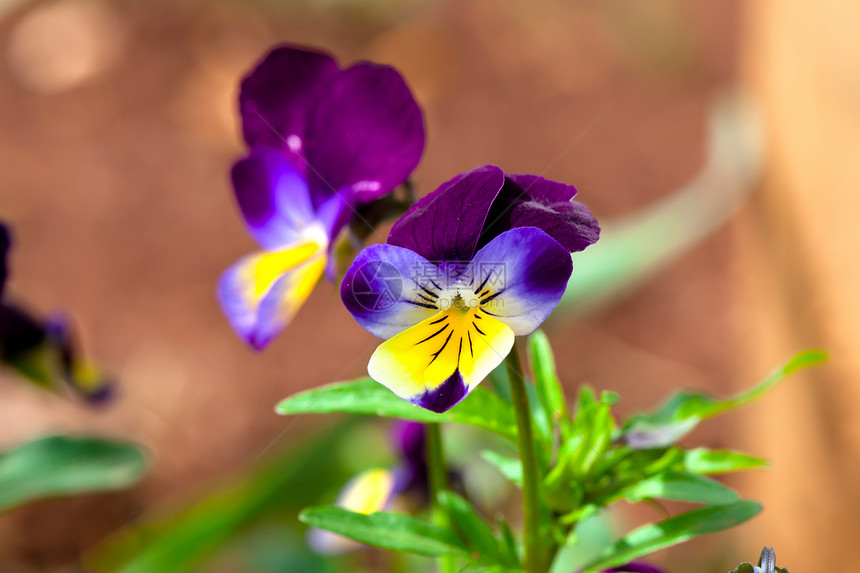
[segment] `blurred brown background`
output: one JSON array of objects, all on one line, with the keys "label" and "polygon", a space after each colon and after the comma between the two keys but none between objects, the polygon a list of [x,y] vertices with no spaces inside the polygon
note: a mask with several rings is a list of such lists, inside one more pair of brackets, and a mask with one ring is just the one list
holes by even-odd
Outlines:
[{"label": "blurred brown background", "polygon": [[704,162],[707,109],[718,94],[741,85],[753,94],[766,122],[767,148],[764,182],[736,218],[634,295],[578,324],[556,321],[549,329],[569,391],[582,381],[622,393],[621,413],[651,406],[673,388],[685,386],[726,394],[753,382],[795,350],[812,345],[832,350],[832,365],[791,381],[761,403],[710,425],[696,437],[711,446],[742,447],[773,461],[773,467],[738,485],[745,496],[764,500],[766,512],[734,533],[713,537],[673,552],[675,566],[704,571],[705,563],[732,564],[754,558],[765,544],[776,546],[780,562],[797,572],[847,567],[853,558],[837,549],[860,534],[860,514],[857,359],[851,348],[860,339],[855,252],[860,174],[860,42],[856,37],[860,8],[848,1],[773,0],[751,3],[684,0],[559,2],[387,0],[217,1],[1,0],[0,13],[0,214],[16,231],[11,290],[25,296],[38,310],[67,309],[78,323],[86,350],[116,374],[121,383],[119,402],[97,415],[4,379],[0,385],[0,442],[9,443],[53,429],[88,429],[128,436],[148,446],[154,463],[150,477],[132,492],[38,505],[0,517],[0,556],[42,564],[63,563],[135,516],[254,461],[274,440],[296,442],[315,427],[309,418],[294,424],[273,414],[273,405],[288,394],[333,380],[361,375],[376,341],[352,320],[327,283],[318,288],[290,328],[263,354],[253,354],[233,335],[214,301],[214,284],[221,270],[254,247],[236,213],[226,173],[242,151],[234,108],[238,79],[276,42],[309,44],[331,51],[345,64],[363,58],[399,67],[426,112],[427,150],[414,178],[420,193],[475,165],[491,163],[572,183],[600,220],[629,215],[692,179]]}]

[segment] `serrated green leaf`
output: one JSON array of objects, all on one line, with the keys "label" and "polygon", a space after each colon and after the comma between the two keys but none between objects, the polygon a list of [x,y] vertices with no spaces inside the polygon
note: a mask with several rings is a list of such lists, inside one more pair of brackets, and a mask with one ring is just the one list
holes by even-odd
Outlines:
[{"label": "serrated green leaf", "polygon": [[438,500],[441,506],[448,512],[453,526],[464,540],[469,548],[480,555],[482,561],[493,563],[498,563],[500,559],[499,547],[494,534],[490,527],[467,500],[451,491],[443,491],[439,493]]},{"label": "serrated green leaf", "polygon": [[664,499],[700,503],[711,505],[722,505],[740,500],[736,492],[714,480],[698,475],[672,471],[668,471],[641,481],[626,488],[614,496],[614,499],[625,499],[632,502],[636,502],[648,499]]},{"label": "serrated green leaf", "polygon": [[522,465],[519,459],[507,456],[491,450],[483,450],[481,453],[482,458],[499,471],[506,478],[515,485],[521,488],[523,479]]},{"label": "serrated green leaf", "polygon": [[711,450],[704,448],[698,448],[685,452],[683,463],[684,469],[689,472],[697,474],[710,475],[739,471],[764,467],[768,467],[768,462],[760,458],[739,452],[724,450]]},{"label": "serrated green leaf", "polygon": [[146,462],[141,450],[132,444],[92,437],[58,436],[40,438],[0,453],[0,511],[43,498],[122,489],[136,483],[145,470]]},{"label": "serrated green leaf", "polygon": [[395,513],[379,512],[368,514],[357,513],[335,506],[308,508],[300,513],[299,519],[304,523],[339,534],[365,544],[375,546],[394,551],[412,553],[428,556],[438,556],[467,553],[466,548],[452,531],[410,516]]},{"label": "serrated green leaf", "polygon": [[534,377],[534,381],[538,396],[548,418],[553,421],[567,420],[569,416],[562,386],[556,372],[555,362],[552,350],[547,337],[542,331],[538,330],[528,337],[528,354]]},{"label": "serrated green leaf", "polygon": [[719,400],[700,393],[680,392],[672,396],[655,412],[635,416],[626,423],[622,433],[630,444],[635,447],[665,447],[672,444],[696,426],[699,422],[725,412],[745,405],[758,398],[785,377],[801,369],[822,363],[828,358],[825,352],[817,350],[808,350],[798,354],[749,390],[729,399]]},{"label": "serrated green leaf", "polygon": [[331,384],[300,393],[284,400],[277,405],[276,412],[282,415],[313,413],[346,413],[372,415],[412,420],[427,423],[438,423],[449,422],[473,426],[487,430],[512,440],[516,440],[516,428],[512,407],[509,403],[483,388],[477,388],[462,402],[446,412],[438,414],[414,405],[398,397],[385,387],[369,378]]},{"label": "serrated green leaf", "polygon": [[675,516],[657,523],[649,524],[634,530],[616,542],[596,559],[588,563],[583,569],[583,573],[589,573],[599,570],[617,566],[657,551],[686,541],[700,535],[717,532],[733,527],[750,519],[760,512],[762,508],[760,504],[745,499],[730,504],[700,508]]}]

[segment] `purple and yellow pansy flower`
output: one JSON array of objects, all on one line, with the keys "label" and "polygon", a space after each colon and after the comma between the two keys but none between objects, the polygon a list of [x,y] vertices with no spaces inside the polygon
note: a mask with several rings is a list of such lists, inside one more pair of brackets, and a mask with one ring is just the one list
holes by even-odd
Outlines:
[{"label": "purple and yellow pansy flower", "polygon": [[[413,509],[426,504],[429,499],[428,472],[426,458],[426,433],[424,424],[407,421],[398,421],[392,428],[391,435],[398,462],[394,468],[374,468],[359,473],[343,486],[334,505],[356,512],[366,514],[393,509]],[[324,530],[310,529],[308,538],[309,544],[316,552],[324,554],[337,554],[362,547],[360,543]]]},{"label": "purple and yellow pansy flower", "polygon": [[572,202],[576,188],[533,175],[507,175],[496,166],[484,166],[459,175],[416,203],[392,228],[387,245],[373,245],[361,251],[344,277],[340,292],[345,305],[361,325],[374,335],[387,339],[374,352],[367,367],[370,376],[410,402],[436,412],[446,411],[468,395],[510,352],[516,336],[530,334],[550,315],[562,296],[573,268],[570,253],[581,250],[598,240],[599,225],[583,204]]},{"label": "purple and yellow pansy flower", "polygon": [[406,180],[420,160],[424,145],[423,114],[400,74],[391,67],[362,62],[342,70],[328,53],[283,46],[271,51],[242,82],[239,100],[243,136],[249,147],[249,155],[236,163],[231,173],[235,194],[248,231],[262,249],[241,259],[223,274],[218,285],[218,298],[230,324],[243,340],[256,349],[263,349],[289,322],[327,269],[332,279],[331,251],[339,234],[354,216],[356,208],[385,196]]}]

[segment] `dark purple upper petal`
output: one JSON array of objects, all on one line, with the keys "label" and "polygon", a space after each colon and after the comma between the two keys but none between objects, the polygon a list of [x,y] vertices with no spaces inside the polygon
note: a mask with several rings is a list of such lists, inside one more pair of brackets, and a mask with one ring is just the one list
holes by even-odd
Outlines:
[{"label": "dark purple upper petal", "polygon": [[308,121],[305,155],[315,205],[319,205],[328,197],[339,190],[349,188],[357,202],[363,203],[381,197],[405,181],[417,165],[423,151],[425,138],[422,112],[400,74],[391,67],[367,63],[359,63],[342,72],[319,94]]},{"label": "dark purple upper petal", "polygon": [[482,228],[490,210],[504,183],[504,172],[496,166],[486,165],[457,176],[417,202],[394,225],[388,237],[388,243],[409,249],[434,262],[453,262],[468,263],[474,254]]},{"label": "dark purple upper petal", "polygon": [[579,252],[598,240],[600,231],[599,225],[594,217],[584,204],[577,202],[561,202],[548,205],[537,201],[528,201],[515,206],[512,211],[511,218],[511,228],[531,226],[540,228],[559,242],[570,252]]},{"label": "dark purple upper petal", "polygon": [[282,46],[272,50],[242,82],[239,99],[243,136],[250,147],[267,146],[288,149],[298,154],[303,146],[310,107],[320,96],[320,92],[328,81],[334,77],[339,71],[336,63],[332,57],[322,52],[286,46]]},{"label": "dark purple upper petal", "polygon": [[576,196],[577,192],[575,187],[567,184],[546,179],[538,175],[522,174],[507,174],[506,178],[512,183],[535,200],[545,203],[553,203],[570,201]]},{"label": "dark purple upper petal", "polygon": [[532,175],[507,175],[504,186],[487,217],[487,221],[478,247],[486,245],[495,237],[511,228],[530,226],[542,229],[560,243],[570,252],[580,251],[598,240],[600,230],[597,221],[583,204],[571,201],[576,194],[576,189],[571,186]]},{"label": "dark purple upper petal", "polygon": [[263,248],[279,248],[298,240],[302,236],[302,232],[316,217],[311,202],[306,180],[285,154],[273,149],[260,148],[252,151],[248,157],[237,162],[232,169],[232,179],[237,200],[249,232]]}]

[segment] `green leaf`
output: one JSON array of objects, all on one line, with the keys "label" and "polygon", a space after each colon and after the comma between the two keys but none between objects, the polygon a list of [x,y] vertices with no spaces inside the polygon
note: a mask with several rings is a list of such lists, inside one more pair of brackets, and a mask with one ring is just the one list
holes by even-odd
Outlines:
[{"label": "green leaf", "polygon": [[502,562],[509,566],[518,567],[521,565],[517,543],[509,525],[503,516],[497,516],[497,526],[500,532],[500,539],[499,544],[501,551]]},{"label": "green leaf", "polygon": [[466,553],[466,549],[454,533],[449,530],[406,515],[384,512],[365,514],[358,513],[334,506],[305,509],[299,516],[300,520],[312,526],[327,530],[366,544],[394,551],[412,553],[428,556],[437,556]]},{"label": "green leaf", "polygon": [[542,331],[538,330],[528,337],[528,354],[534,376],[537,393],[549,419],[553,421],[567,420],[569,416],[562,386],[557,375],[553,353],[547,337]]},{"label": "green leaf", "polygon": [[337,456],[319,454],[335,451],[356,425],[356,419],[352,418],[303,443],[300,448],[282,452],[200,496],[196,495],[180,506],[151,514],[138,523],[125,528],[98,546],[85,557],[86,570],[95,573],[187,573],[250,526],[269,516],[276,515],[283,521],[283,513],[289,511],[292,520],[300,507],[314,502],[326,491],[339,484],[343,476],[338,470]]},{"label": "green leaf", "polygon": [[735,569],[731,573],[755,573],[754,566],[749,563],[744,563],[740,565]]},{"label": "green leaf", "polygon": [[745,499],[730,504],[700,508],[678,515],[657,523],[649,524],[634,530],[615,543],[598,557],[587,564],[582,573],[588,573],[620,565],[657,551],[686,541],[697,536],[724,530],[735,526],[748,520],[760,512],[762,508],[760,504]]},{"label": "green leaf", "polygon": [[447,412],[439,414],[418,407],[398,397],[385,387],[369,378],[364,378],[353,381],[336,383],[303,392],[286,399],[277,405],[276,412],[282,415],[313,413],[350,413],[407,419],[427,423],[434,422],[438,423],[449,422],[473,426],[493,432],[512,440],[516,440],[516,427],[512,408],[509,403],[483,388],[476,388],[467,398]]},{"label": "green leaf", "polygon": [[768,466],[768,462],[760,458],[739,452],[724,450],[711,450],[704,448],[698,448],[685,452],[683,464],[686,471],[696,474],[718,474],[759,468]]},{"label": "green leaf", "polygon": [[798,354],[783,366],[777,369],[754,387],[730,399],[720,400],[698,393],[680,392],[672,396],[655,412],[635,416],[626,422],[623,434],[633,447],[665,447],[673,443],[695,427],[699,422],[725,412],[745,405],[760,397],[785,377],[801,369],[822,363],[827,359],[826,353],[818,350],[808,350]]},{"label": "green leaf", "polygon": [[136,483],[145,470],[146,462],[141,450],[131,444],[92,437],[58,436],[41,438],[18,446],[0,454],[0,511],[43,498],[122,489]]},{"label": "green leaf", "polygon": [[711,505],[721,505],[738,501],[739,497],[733,490],[711,479],[701,476],[679,472],[669,471],[641,481],[616,494],[615,499],[626,499],[632,502],[636,502],[648,499],[664,499],[700,503]]},{"label": "green leaf", "polygon": [[507,456],[491,450],[484,450],[480,453],[484,460],[494,467],[506,478],[521,489],[523,480],[522,464],[519,459]]},{"label": "green leaf", "polygon": [[439,493],[438,499],[441,506],[446,509],[453,525],[470,549],[477,552],[482,558],[490,563],[497,563],[500,559],[499,547],[492,529],[467,500],[451,491],[443,491]]}]

